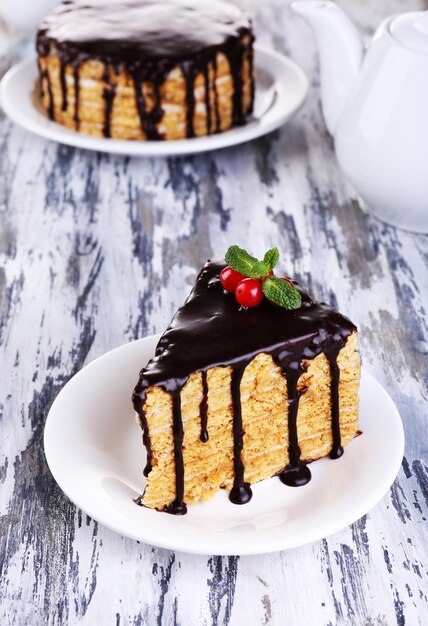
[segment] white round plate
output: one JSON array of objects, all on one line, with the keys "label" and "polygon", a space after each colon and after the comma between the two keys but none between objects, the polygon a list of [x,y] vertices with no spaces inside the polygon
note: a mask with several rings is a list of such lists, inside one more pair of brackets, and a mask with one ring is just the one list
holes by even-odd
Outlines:
[{"label": "white round plate", "polygon": [[322,459],[311,464],[312,479],[305,487],[295,488],[287,487],[276,477],[253,485],[253,499],[242,507],[230,503],[227,492],[222,490],[207,502],[189,505],[187,514],[181,517],[137,506],[133,500],[143,492],[145,484],[143,473],[146,457],[141,441],[141,430],[135,421],[131,401],[131,394],[140,370],[153,355],[159,336],[150,336],[116,349],[99,358],[84,368],[66,384],[52,405],[45,427],[44,440],[46,458],[54,478],[68,497],[95,520],[119,533],[154,545],[185,552],[204,554],[254,554],[272,552],[310,543],[340,530],[358,519],[371,509],[385,494],[398,473],[404,452],[404,435],[399,413],[385,390],[370,374],[363,370],[360,394],[360,428],[364,433],[352,441],[338,460]]},{"label": "white round plate", "polygon": [[308,90],[308,82],[305,74],[294,62],[280,54],[256,45],[255,53],[256,91],[254,114],[247,124],[213,136],[173,141],[132,141],[95,137],[76,132],[48,119],[45,113],[37,103],[34,91],[38,75],[37,63],[35,58],[28,59],[11,68],[2,79],[0,86],[0,102],[5,112],[12,120],[26,129],[38,135],[64,144],[97,151],[129,155],[150,156],[167,156],[189,154],[217,149],[242,143],[264,135],[280,127],[297,111],[304,101]]}]

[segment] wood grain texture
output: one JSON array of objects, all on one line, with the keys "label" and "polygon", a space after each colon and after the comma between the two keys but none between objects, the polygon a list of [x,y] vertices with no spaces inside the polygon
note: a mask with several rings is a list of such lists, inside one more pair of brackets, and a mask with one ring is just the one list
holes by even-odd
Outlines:
[{"label": "wood grain texture", "polygon": [[[5,625],[112,624],[248,625],[422,625],[428,623],[427,521],[428,507],[427,428],[428,364],[428,238],[398,231],[364,214],[340,173],[319,111],[317,58],[309,28],[288,9],[288,1],[242,2],[254,12],[258,40],[293,57],[308,73],[312,88],[304,108],[291,123],[269,137],[235,148],[187,158],[131,159],[81,151],[44,141],[14,126],[0,113],[0,446],[0,623]],[[50,405],[65,382],[88,361],[114,347],[149,333],[162,331],[206,258],[220,256],[231,242],[249,246],[258,254],[276,244],[283,252],[282,269],[306,283],[317,296],[337,305],[359,325],[363,363],[391,393],[402,415],[406,434],[406,450],[402,470],[388,495],[360,521],[332,537],[309,546],[280,553],[254,557],[198,557],[156,549],[116,535],[81,513],[59,490],[47,469],[42,446],[43,425]],[[417,0],[348,1],[341,2],[368,35],[389,13],[423,7]],[[2,70],[32,47],[10,46],[2,56]]]}]

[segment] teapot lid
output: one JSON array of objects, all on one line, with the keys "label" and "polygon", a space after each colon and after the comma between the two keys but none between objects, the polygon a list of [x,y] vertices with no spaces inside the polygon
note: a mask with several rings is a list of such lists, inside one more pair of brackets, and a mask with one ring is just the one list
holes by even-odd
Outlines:
[{"label": "teapot lid", "polygon": [[428,54],[428,11],[420,11],[401,14],[393,19],[390,25],[390,32],[399,42],[416,51]]}]

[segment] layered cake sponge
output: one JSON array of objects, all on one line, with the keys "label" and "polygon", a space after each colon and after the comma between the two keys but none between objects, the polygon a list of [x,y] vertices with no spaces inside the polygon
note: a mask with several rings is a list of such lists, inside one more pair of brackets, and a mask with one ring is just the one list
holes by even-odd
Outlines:
[{"label": "layered cake sponge", "polygon": [[147,486],[140,502],[146,506],[175,513],[185,513],[186,504],[207,499],[221,488],[229,489],[231,502],[244,503],[251,498],[251,484],[278,474],[284,483],[294,486],[304,484],[311,478],[307,462],[326,456],[337,459],[358,431],[358,392],[360,369],[356,328],[351,322],[326,304],[313,302],[307,293],[298,288],[302,303],[299,308],[291,310],[273,304],[265,298],[256,308],[242,309],[231,293],[225,293],[218,277],[225,264],[209,262],[202,271],[190,296],[160,340],[155,356],[142,371],[134,395],[134,405],[138,414],[148,455]]},{"label": "layered cake sponge", "polygon": [[42,104],[52,119],[72,129],[93,135],[125,139],[179,139],[212,134],[244,123],[253,106],[254,92],[253,65],[253,37],[250,20],[238,8],[223,0],[66,0],[55,7],[38,28],[37,46]]}]

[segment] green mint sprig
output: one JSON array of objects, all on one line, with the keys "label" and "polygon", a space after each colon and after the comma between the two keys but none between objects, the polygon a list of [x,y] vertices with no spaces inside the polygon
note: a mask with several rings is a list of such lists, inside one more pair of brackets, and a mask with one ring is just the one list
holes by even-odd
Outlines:
[{"label": "green mint sprig", "polygon": [[279,260],[279,252],[276,247],[268,250],[261,261],[251,255],[245,250],[236,245],[232,245],[228,250],[225,256],[225,260],[228,266],[237,272],[247,277],[260,280],[262,285],[262,290],[265,297],[272,302],[286,309],[297,309],[301,307],[302,302],[301,295],[290,281],[269,274],[277,264]]},{"label": "green mint sprig", "polygon": [[274,268],[277,264],[279,260],[279,253],[278,249],[275,247],[266,252],[264,256],[263,263],[265,265],[269,268],[269,271],[273,270]]},{"label": "green mint sprig", "polygon": [[267,263],[259,261],[259,260],[252,256],[245,250],[236,245],[230,246],[225,256],[225,260],[228,266],[245,276],[256,279],[260,278],[269,273],[269,271],[274,267],[269,267]]},{"label": "green mint sprig", "polygon": [[262,290],[264,295],[272,302],[287,309],[297,309],[301,307],[302,302],[301,295],[297,289],[289,282],[283,279],[281,279],[275,276],[269,276],[262,282]]}]

